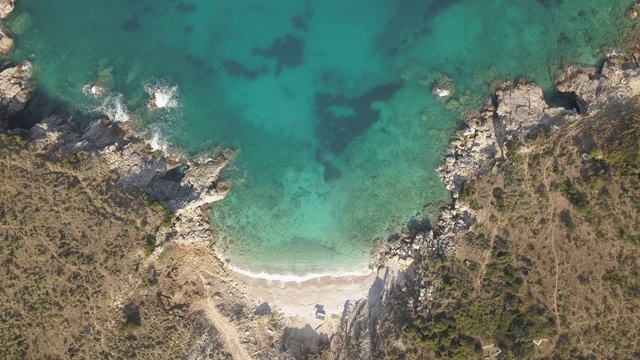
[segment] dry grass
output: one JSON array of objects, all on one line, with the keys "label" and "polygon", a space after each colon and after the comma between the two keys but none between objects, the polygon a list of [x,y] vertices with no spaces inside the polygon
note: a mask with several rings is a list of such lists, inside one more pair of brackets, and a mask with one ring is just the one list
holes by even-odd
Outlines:
[{"label": "dry grass", "polygon": [[476,210],[477,220],[470,230],[458,236],[456,256],[424,259],[417,274],[408,275],[406,283],[389,292],[389,317],[378,331],[385,336],[381,341],[380,351],[384,358],[423,359],[441,358],[472,359],[487,357],[505,359],[540,358],[569,359],[584,358],[639,359],[640,327],[640,269],[640,143],[640,106],[637,100],[626,104],[614,104],[600,114],[539,131],[534,135],[508,142],[507,160],[497,163],[495,170],[465,184],[460,200]]},{"label": "dry grass", "polygon": [[499,172],[486,175],[469,185],[474,189],[468,199],[478,209],[478,221],[472,229],[474,236],[482,234],[489,240],[489,247],[483,250],[463,242],[463,250],[459,252],[459,258],[473,260],[479,264],[479,270],[473,273],[475,290],[482,293],[487,277],[486,266],[491,260],[491,249],[497,239],[508,242],[512,258],[511,265],[525,271],[521,276],[523,283],[518,295],[543,305],[555,319],[555,335],[534,348],[537,357],[575,358],[579,356],[594,356],[601,358],[631,359],[639,356],[636,344],[640,343],[640,269],[638,259],[640,252],[640,181],[638,177],[640,153],[638,106],[634,104],[614,105],[595,118],[566,125],[560,129],[543,131],[529,139],[511,144],[507,162],[501,165]]},{"label": "dry grass", "polygon": [[[204,320],[202,314],[185,311],[178,313],[162,308],[157,287],[153,284],[157,277],[165,280],[168,269],[161,269],[156,276],[150,276],[141,265],[145,258],[145,246],[154,242],[154,235],[166,216],[164,209],[150,206],[142,194],[124,190],[114,185],[115,178],[98,158],[80,155],[59,161],[50,160],[18,136],[3,135],[0,139],[0,285],[0,301],[3,305],[0,315],[0,359],[107,358],[175,359],[183,357],[185,352],[207,339],[206,352],[224,359],[225,354],[216,338],[216,330]],[[170,292],[171,284],[162,283],[162,292]],[[169,298],[175,305],[181,301]]]}]

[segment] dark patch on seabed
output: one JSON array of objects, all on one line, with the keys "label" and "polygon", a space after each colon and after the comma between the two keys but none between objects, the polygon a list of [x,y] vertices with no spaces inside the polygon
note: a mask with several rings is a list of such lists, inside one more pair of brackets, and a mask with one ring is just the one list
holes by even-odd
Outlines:
[{"label": "dark patch on seabed", "polygon": [[179,2],[176,7],[177,11],[184,14],[193,13],[197,10],[197,4],[188,4],[183,2]]},{"label": "dark patch on seabed", "polygon": [[[317,136],[323,149],[338,154],[342,153],[353,138],[363,133],[380,118],[380,110],[372,108],[372,104],[376,102],[386,102],[392,99],[396,92],[404,86],[404,81],[397,81],[392,83],[378,85],[363,95],[355,98],[347,98],[343,95],[333,95],[329,93],[319,92],[315,94],[314,105],[314,112],[319,121],[318,125],[315,130]],[[338,114],[335,109],[344,109],[348,114]]]},{"label": "dark patch on seabed", "polygon": [[304,54],[305,42],[301,39],[290,34],[287,34],[285,38],[276,38],[268,48],[263,48],[255,47],[250,54],[254,56],[257,55],[269,59],[276,59],[276,67],[275,74],[276,76],[280,75],[284,67],[294,68],[301,65],[304,60]]},{"label": "dark patch on seabed", "polygon": [[435,18],[448,8],[466,0],[415,0],[398,10],[395,21],[403,25],[410,24],[418,24],[412,32],[394,40],[395,44],[390,47],[387,53],[388,57],[394,57],[410,48],[411,42],[418,38],[421,38],[430,35],[433,31],[431,24]]},{"label": "dark patch on seabed", "polygon": [[204,58],[197,57],[190,53],[186,53],[184,56],[185,60],[191,65],[193,69],[199,73],[199,76],[203,74],[208,76],[212,76],[215,74],[215,70]]},{"label": "dark patch on seabed", "polygon": [[299,16],[296,16],[291,18],[292,25],[297,29],[302,31],[306,31],[308,29],[307,26],[306,22],[303,18]]},{"label": "dark patch on seabed", "polygon": [[431,22],[435,18],[445,10],[449,7],[458,3],[465,1],[466,0],[434,0],[429,5],[424,7],[424,13],[423,20],[427,23]]},{"label": "dark patch on seabed", "polygon": [[549,10],[550,9],[554,6],[562,5],[564,1],[565,0],[536,0],[537,2],[545,8]]},{"label": "dark patch on seabed", "polygon": [[135,32],[140,30],[140,24],[138,20],[135,17],[128,20],[124,23],[121,25],[121,29],[127,32]]},{"label": "dark patch on seabed", "polygon": [[255,80],[258,76],[266,74],[268,70],[266,64],[260,67],[252,70],[243,65],[236,61],[232,60],[225,60],[222,64],[226,72],[230,75],[234,77],[242,78],[250,81]]}]

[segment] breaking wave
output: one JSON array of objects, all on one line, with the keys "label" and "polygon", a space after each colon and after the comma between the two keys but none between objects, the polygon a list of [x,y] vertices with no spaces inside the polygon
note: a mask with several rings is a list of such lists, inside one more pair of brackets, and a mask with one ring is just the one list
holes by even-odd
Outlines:
[{"label": "breaking wave", "polygon": [[170,109],[179,107],[180,103],[178,99],[178,86],[174,85],[172,86],[166,83],[164,80],[153,79],[145,83],[143,87],[145,91],[154,102],[155,107],[159,109]]},{"label": "breaking wave", "polygon": [[105,96],[100,105],[95,108],[93,112],[98,112],[103,114],[107,116],[113,122],[121,124],[129,121],[131,117],[127,107],[123,99],[124,98],[122,94],[117,93],[115,94],[109,94]]}]

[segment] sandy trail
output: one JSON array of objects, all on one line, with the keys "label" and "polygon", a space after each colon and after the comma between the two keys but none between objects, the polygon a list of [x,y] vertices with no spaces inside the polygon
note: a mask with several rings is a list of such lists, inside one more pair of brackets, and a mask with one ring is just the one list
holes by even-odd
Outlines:
[{"label": "sandy trail", "polygon": [[202,301],[195,305],[195,309],[204,311],[207,317],[218,331],[222,338],[227,350],[231,353],[233,359],[242,360],[250,360],[252,358],[242,344],[239,336],[238,329],[225,317],[219,312],[212,301]]}]

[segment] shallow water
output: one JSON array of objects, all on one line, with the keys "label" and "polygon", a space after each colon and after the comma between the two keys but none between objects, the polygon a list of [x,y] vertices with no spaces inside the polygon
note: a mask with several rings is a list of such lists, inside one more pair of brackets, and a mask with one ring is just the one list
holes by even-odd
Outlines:
[{"label": "shallow water", "polygon": [[[226,199],[213,205],[213,223],[219,235],[218,245],[238,268],[275,273],[301,273],[356,270],[367,265],[373,240],[391,238],[406,225],[423,226],[440,204],[451,200],[434,172],[454,130],[460,123],[461,111],[479,106],[489,94],[489,84],[497,78],[526,76],[550,90],[552,76],[565,58],[572,63],[595,64],[601,57],[600,46],[614,43],[621,28],[630,24],[623,16],[629,0],[577,0],[385,1],[345,0],[215,1],[139,0],[119,1],[81,0],[21,0],[9,24],[19,39],[12,58],[32,60],[37,81],[48,101],[38,100],[30,111],[41,114],[62,109],[90,117],[102,112],[122,121],[130,121],[159,147],[170,144],[194,154],[228,146],[239,150],[237,158],[223,175],[235,181],[233,191]],[[447,101],[437,100],[431,92],[434,83],[445,74],[455,85],[455,94]],[[173,89],[166,99],[168,107],[152,111],[147,110],[148,92]],[[98,81],[107,91],[99,100],[86,91]]]}]

